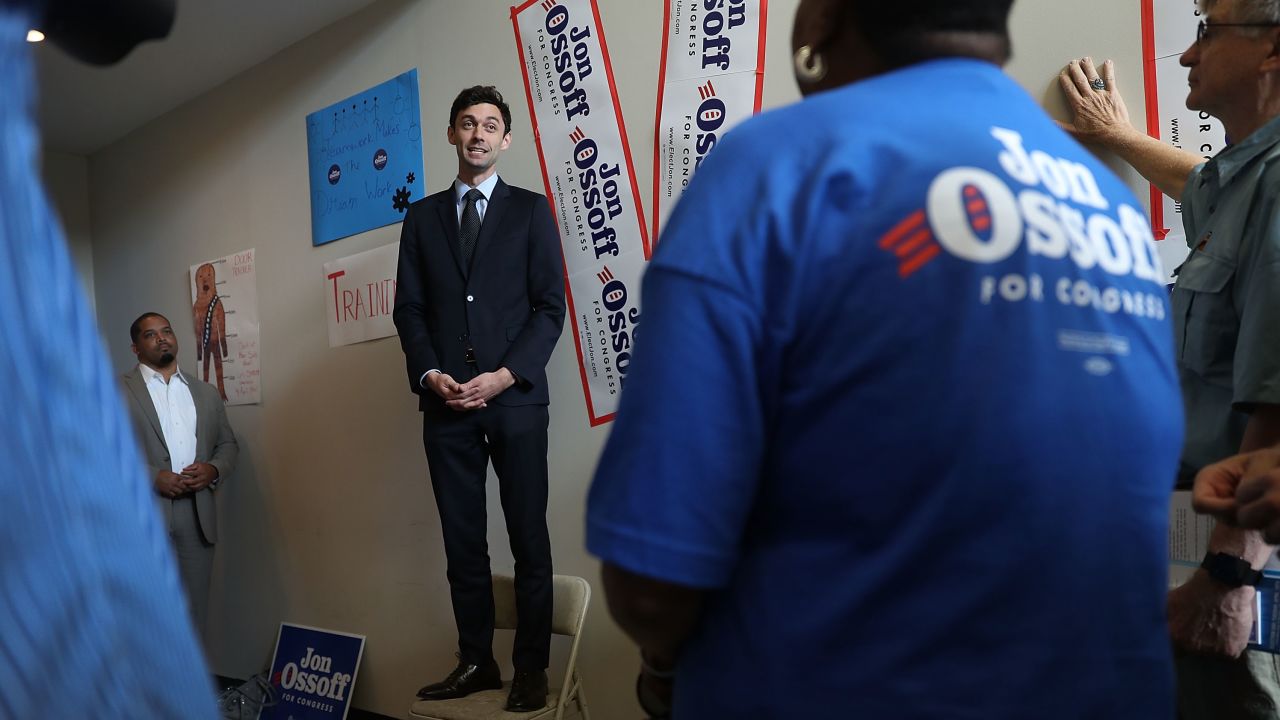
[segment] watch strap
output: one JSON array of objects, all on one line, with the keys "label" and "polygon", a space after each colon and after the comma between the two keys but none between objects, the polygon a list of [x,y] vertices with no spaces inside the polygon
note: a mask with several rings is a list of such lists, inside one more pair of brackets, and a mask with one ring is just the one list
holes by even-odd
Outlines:
[{"label": "watch strap", "polygon": [[1256,586],[1262,578],[1262,572],[1252,568],[1248,562],[1241,558],[1225,553],[1213,551],[1206,553],[1201,565],[1211,577],[1221,583],[1233,588],[1248,586]]}]

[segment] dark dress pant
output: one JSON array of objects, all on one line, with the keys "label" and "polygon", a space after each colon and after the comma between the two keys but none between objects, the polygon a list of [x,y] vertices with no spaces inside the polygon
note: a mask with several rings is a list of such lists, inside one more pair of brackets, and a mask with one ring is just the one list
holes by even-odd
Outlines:
[{"label": "dark dress pant", "polygon": [[515,567],[517,622],[512,661],[517,670],[542,670],[548,666],[553,602],[551,550],[545,515],[548,501],[547,438],[549,415],[546,405],[506,406],[491,404],[480,410],[457,412],[442,406],[424,410],[424,446],[442,526],[452,604],[459,635],[459,648],[463,662],[485,664],[492,658],[494,615],[490,562],[487,545],[486,474],[488,461],[493,462]]}]

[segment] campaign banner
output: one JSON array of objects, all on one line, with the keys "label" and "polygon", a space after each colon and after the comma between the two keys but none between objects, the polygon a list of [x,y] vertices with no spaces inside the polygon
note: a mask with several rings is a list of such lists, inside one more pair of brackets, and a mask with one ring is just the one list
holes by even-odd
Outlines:
[{"label": "campaign banner", "polygon": [[398,241],[385,246],[325,263],[323,269],[330,348],[396,335],[392,316],[395,296],[399,245]]},{"label": "campaign banner", "polygon": [[697,168],[729,129],[760,110],[763,89],[767,0],[666,0],[661,68],[659,79],[655,140],[653,236],[657,242],[659,232]]},{"label": "campaign banner", "polygon": [[364,636],[281,622],[269,676],[276,703],[261,710],[258,720],[340,720],[346,718],[365,642]]},{"label": "campaign banner", "polygon": [[306,119],[311,198],[312,238],[314,246],[401,221],[410,203],[422,197],[424,188],[417,69],[412,69],[392,79],[308,115]]},{"label": "campaign banner", "polygon": [[[1189,69],[1179,64],[1179,57],[1195,41],[1197,25],[1201,18],[1201,12],[1195,3],[1184,0],[1142,0],[1142,23],[1146,122],[1148,134],[1173,146],[1199,154],[1207,160],[1223,149],[1226,143],[1225,132],[1221,123],[1204,112],[1186,109]],[[1172,283],[1172,271],[1185,260],[1188,250],[1182,222],[1182,208],[1179,199],[1170,198],[1151,185],[1151,207],[1152,225],[1165,273]]]},{"label": "campaign banner", "polygon": [[255,404],[260,402],[261,393],[260,380],[258,301],[256,283],[255,249],[250,249],[190,266],[192,313],[195,342],[194,358],[198,365],[196,375],[216,388],[227,405]]},{"label": "campaign banner", "polygon": [[631,344],[640,321],[639,282],[650,251],[638,189],[603,32],[595,0],[531,0],[510,10],[547,194],[560,232],[565,266],[567,300],[590,422],[593,427],[612,420],[631,358]]}]

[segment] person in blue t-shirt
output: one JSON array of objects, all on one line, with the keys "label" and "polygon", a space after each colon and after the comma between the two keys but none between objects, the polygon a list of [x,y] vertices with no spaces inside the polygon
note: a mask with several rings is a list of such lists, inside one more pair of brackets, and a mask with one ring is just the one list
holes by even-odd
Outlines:
[{"label": "person in blue t-shirt", "polygon": [[176,567],[126,411],[91,310],[81,290],[62,231],[39,179],[39,137],[34,124],[35,70],[26,34],[32,27],[44,29],[50,41],[78,59],[99,64],[117,61],[143,40],[166,36],[174,18],[173,0],[0,0],[0,73],[5,93],[0,102],[0,351],[0,539],[0,719],[37,720],[88,717],[104,720],[203,720],[218,717],[211,677],[187,612]]},{"label": "person in blue t-shirt", "polygon": [[642,324],[617,417],[587,502],[587,547],[603,560],[604,587],[612,615],[642,649],[641,699],[657,715],[668,699],[675,718],[1169,718],[1172,714],[1172,674],[1164,612],[1168,502],[1184,425],[1172,357],[1168,299],[1149,227],[1137,200],[1116,177],[1056,126],[1000,68],[1009,56],[1008,0],[921,0],[911,3],[803,0],[793,30],[796,73],[806,100],[751,119],[728,134],[703,164],[670,219],[644,280]]}]

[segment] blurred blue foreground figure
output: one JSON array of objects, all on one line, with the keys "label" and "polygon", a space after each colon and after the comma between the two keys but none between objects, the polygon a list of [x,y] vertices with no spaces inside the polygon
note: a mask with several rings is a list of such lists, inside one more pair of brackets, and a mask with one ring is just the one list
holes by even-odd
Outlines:
[{"label": "blurred blue foreground figure", "polygon": [[175,568],[114,375],[40,180],[37,133],[33,125],[33,70],[26,35],[29,28],[43,28],[49,39],[81,60],[98,63],[115,62],[141,40],[166,35],[173,18],[173,2],[27,2],[0,0],[0,343],[0,541],[0,718],[29,719],[86,717],[116,719],[216,718],[210,677],[190,623]]},{"label": "blurred blue foreground figure", "polygon": [[1142,206],[1120,180],[1063,132],[1001,68],[1010,55],[1009,0],[800,0],[793,35],[794,64],[805,100],[748,120],[727,134],[702,164],[669,221],[643,281],[642,321],[617,417],[589,494],[586,545],[601,560],[610,613],[643,650],[639,698],[652,715],[677,718],[892,718],[896,720],[1167,719],[1173,716],[1172,668],[1165,614],[1169,501],[1183,430],[1164,277]]}]

